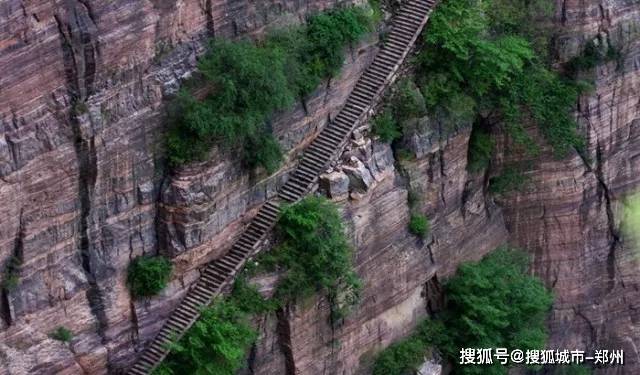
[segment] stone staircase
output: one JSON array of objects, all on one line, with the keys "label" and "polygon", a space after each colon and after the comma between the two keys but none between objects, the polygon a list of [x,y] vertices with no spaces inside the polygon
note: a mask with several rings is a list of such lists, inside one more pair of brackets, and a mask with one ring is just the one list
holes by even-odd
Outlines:
[{"label": "stone staircase", "polygon": [[219,295],[233,283],[235,276],[248,260],[260,250],[260,245],[275,225],[279,212],[279,203],[284,202],[295,202],[305,195],[315,183],[319,174],[325,170],[333,159],[339,156],[352,131],[366,119],[370,110],[376,105],[385,89],[393,80],[395,74],[409,52],[427,21],[428,16],[435,4],[435,0],[408,0],[401,8],[392,21],[391,30],[386,36],[384,43],[371,64],[361,76],[338,114],[321,132],[305,151],[302,159],[285,184],[279,191],[276,199],[265,203],[228,253],[206,265],[201,271],[201,275],[133,366],[129,369],[128,374],[138,375],[149,374],[157,367],[168,354],[167,345],[171,340],[178,339],[193,325],[200,315],[200,307],[208,305]]}]

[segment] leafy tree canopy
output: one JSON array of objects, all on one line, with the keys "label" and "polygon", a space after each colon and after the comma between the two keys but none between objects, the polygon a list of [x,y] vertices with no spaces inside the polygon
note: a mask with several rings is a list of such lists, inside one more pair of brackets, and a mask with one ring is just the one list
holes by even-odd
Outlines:
[{"label": "leafy tree canopy", "polygon": [[170,278],[172,269],[172,265],[171,261],[164,257],[160,256],[153,257],[147,256],[143,256],[137,258],[132,261],[128,268],[127,284],[131,292],[134,297],[143,297],[156,295],[165,288]]},{"label": "leafy tree canopy", "polygon": [[445,286],[446,306],[443,312],[433,320],[426,320],[419,325],[413,335],[389,347],[380,354],[375,363],[373,374],[398,375],[410,374],[421,364],[429,346],[436,346],[454,365],[456,374],[507,374],[508,367],[497,364],[490,366],[473,366],[457,365],[460,348],[489,348],[504,347],[510,349],[544,349],[547,337],[545,320],[553,300],[551,293],[546,289],[540,280],[527,274],[528,260],[526,255],[520,251],[504,248],[496,250],[477,263],[465,263],[460,266],[456,274]]},{"label": "leafy tree canopy", "polygon": [[199,62],[196,76],[202,81],[195,96],[185,89],[181,90],[171,107],[169,113],[170,128],[167,139],[167,145],[170,163],[174,166],[205,158],[212,146],[217,145],[224,150],[241,150],[241,156],[245,166],[251,168],[261,167],[270,173],[277,169],[282,159],[280,147],[269,126],[269,122],[274,113],[290,108],[297,98],[302,98],[317,88],[321,81],[336,74],[343,64],[345,46],[355,42],[371,29],[371,14],[360,7],[347,7],[318,13],[309,17],[306,25],[271,32],[263,41],[255,42],[244,40],[239,41],[217,40],[212,41],[207,52]]}]

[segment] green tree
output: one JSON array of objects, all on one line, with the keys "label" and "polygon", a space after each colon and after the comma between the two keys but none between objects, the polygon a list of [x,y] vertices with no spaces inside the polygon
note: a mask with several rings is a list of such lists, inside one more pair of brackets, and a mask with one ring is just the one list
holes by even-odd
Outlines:
[{"label": "green tree", "polygon": [[[524,350],[544,348],[547,337],[545,320],[553,300],[552,296],[539,279],[527,275],[528,259],[524,253],[510,249],[502,248],[493,252],[478,263],[467,263],[460,266],[455,276],[446,285],[447,306],[443,321],[449,332],[444,342],[438,343],[441,348],[450,359],[457,359],[461,347],[497,347],[516,348]],[[492,366],[456,366],[460,374],[506,374],[508,368],[498,365]]]},{"label": "green tree", "polygon": [[171,353],[156,373],[166,375],[174,374],[217,375],[234,375],[242,366],[249,347],[255,340],[258,334],[249,325],[248,316],[232,302],[222,300],[218,300],[210,307],[203,309],[200,317],[188,331],[181,340],[170,345]]},{"label": "green tree", "polygon": [[128,271],[127,284],[132,295],[137,298],[142,297],[152,296],[157,294],[165,288],[170,278],[172,270],[172,262],[163,256],[157,256],[153,257],[147,256],[141,256],[133,260],[128,267]]},{"label": "green tree", "polygon": [[428,235],[429,229],[429,223],[427,218],[424,214],[414,213],[410,215],[409,227],[409,231],[413,234],[419,237],[424,238]]},{"label": "green tree", "polygon": [[536,46],[538,36],[531,24],[532,12],[544,12],[549,2],[545,0],[538,0],[523,6],[519,0],[447,0],[438,6],[430,18],[430,23],[424,34],[425,46],[417,58],[418,67],[417,80],[421,87],[428,109],[446,123],[452,126],[479,118],[486,124],[493,125],[502,124],[513,139],[522,144],[532,144],[521,124],[528,122],[536,123],[558,156],[564,156],[570,149],[581,147],[582,141],[576,131],[576,122],[570,113],[579,93],[579,86],[562,79],[545,65],[545,58]]},{"label": "green tree", "polygon": [[335,205],[323,197],[308,197],[284,209],[276,227],[276,234],[280,244],[261,260],[268,267],[280,267],[286,270],[285,276],[279,283],[276,293],[277,297],[285,302],[308,297],[318,292],[328,296],[332,309],[332,321],[338,325],[354,304],[358,301],[361,283],[352,266],[352,250],[344,233],[341,217]]},{"label": "green tree", "polygon": [[379,136],[382,141],[387,142],[391,142],[399,138],[409,130],[414,128],[415,121],[410,121],[418,118],[426,114],[425,100],[420,91],[412,80],[407,78],[402,78],[396,83],[388,100],[388,104],[371,120],[373,133]]},{"label": "green tree", "polygon": [[424,362],[426,351],[426,346],[424,342],[413,336],[409,338],[393,344],[387,348],[376,358],[372,373],[374,375],[413,375],[418,367]]},{"label": "green tree", "polygon": [[374,364],[373,375],[398,375],[411,374],[423,360],[430,346],[436,346],[447,359],[454,363],[455,374],[507,374],[508,367],[497,364],[490,366],[472,366],[458,365],[459,352],[461,348],[493,348],[498,347],[515,348],[524,350],[544,348],[547,336],[545,324],[545,320],[553,300],[551,293],[544,287],[540,280],[527,274],[528,257],[522,252],[500,247],[477,263],[465,263],[460,266],[455,276],[445,284],[446,305],[444,311],[434,319],[423,321],[412,335],[398,343],[387,348],[379,355]]},{"label": "green tree", "polygon": [[473,172],[478,172],[488,167],[490,163],[494,145],[494,142],[487,130],[479,125],[474,125],[469,141],[468,158],[468,169]]},{"label": "green tree", "polygon": [[379,137],[383,142],[391,142],[396,139],[400,138],[402,135],[401,131],[399,130],[399,126],[393,116],[390,110],[386,109],[382,112],[377,114],[372,120],[372,129],[373,133]]},{"label": "green tree", "polygon": [[279,146],[270,134],[264,132],[264,124],[273,112],[287,108],[293,103],[293,96],[289,89],[284,67],[285,55],[278,49],[261,48],[248,41],[233,42],[224,40],[216,40],[209,46],[209,51],[201,60],[198,66],[199,72],[211,88],[210,93],[202,100],[197,100],[184,91],[179,94],[174,108],[170,113],[170,120],[173,125],[168,137],[168,147],[171,161],[174,165],[204,158],[213,144],[218,144],[229,150],[248,144],[253,147],[243,147],[242,157],[250,167],[261,166],[270,171],[276,168],[281,158]]},{"label": "green tree", "polygon": [[244,165],[252,168],[261,167],[270,172],[275,171],[281,162],[282,156],[279,144],[265,125],[275,113],[290,108],[296,98],[302,98],[317,88],[321,81],[336,74],[343,63],[345,45],[356,41],[370,30],[371,16],[362,9],[355,7],[346,7],[316,14],[310,17],[304,27],[293,27],[272,32],[262,42],[215,40],[210,44],[208,51],[199,62],[195,80],[202,82],[193,89],[197,98],[186,90],[181,91],[170,107],[169,112],[170,126],[166,142],[171,165],[176,166],[205,158],[214,144],[227,151],[240,149]]},{"label": "green tree", "polygon": [[316,14],[308,19],[306,32],[308,40],[306,52],[303,64],[310,67],[316,75],[325,78],[331,77],[338,72],[344,61],[344,46],[357,40],[370,30],[371,23],[370,16],[366,16],[364,8],[350,7]]}]

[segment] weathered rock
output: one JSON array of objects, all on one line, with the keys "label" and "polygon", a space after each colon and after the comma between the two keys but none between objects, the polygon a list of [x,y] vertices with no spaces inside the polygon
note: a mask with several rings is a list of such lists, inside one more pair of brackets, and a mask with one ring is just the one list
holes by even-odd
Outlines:
[{"label": "weathered rock", "polygon": [[[174,176],[165,176],[162,151],[166,99],[193,70],[208,35],[227,37],[262,33],[267,26],[301,21],[306,14],[334,5],[333,1],[244,0],[131,2],[126,0],[8,1],[0,9],[0,159],[0,266],[18,250],[23,257],[18,288],[0,297],[0,369],[9,368],[12,373],[105,373],[128,364],[145,341],[152,337],[198,273],[197,267],[225,250],[255,206],[274,193],[282,175],[256,181],[255,177],[240,172],[236,161],[216,155],[212,164],[188,168]],[[292,158],[342,102],[374,51],[370,41],[353,47],[342,75],[310,97],[306,114],[301,106],[275,120],[273,127]],[[126,267],[133,256],[160,251],[176,255],[174,278],[165,293],[150,300],[132,301],[125,286]],[[69,346],[61,345],[46,337],[58,325],[69,327],[76,337]]]},{"label": "weathered rock", "polygon": [[324,174],[320,176],[319,181],[320,188],[327,196],[336,201],[345,200],[349,195],[349,178],[346,174],[342,172],[335,171],[330,173]]},{"label": "weathered rock", "polygon": [[594,90],[580,98],[577,117],[587,144],[583,155],[573,153],[561,160],[554,159],[546,148],[538,158],[531,160],[514,151],[506,141],[498,147],[504,151],[497,160],[500,165],[515,163],[531,166],[524,171],[529,180],[525,189],[506,195],[501,201],[513,243],[529,250],[533,256],[535,273],[544,279],[556,297],[550,320],[551,335],[549,347],[587,350],[591,352],[597,349],[625,349],[625,366],[599,369],[597,374],[634,374],[640,372],[640,333],[638,260],[621,239],[617,220],[619,203],[626,195],[640,188],[640,112],[637,104],[640,100],[640,66],[637,62],[640,57],[640,5],[624,1],[612,1],[604,3],[564,1],[558,50],[561,60],[568,60],[580,52],[587,41],[597,39],[620,49],[620,59],[603,63],[584,75],[586,79],[594,79]]},{"label": "weathered rock", "polygon": [[416,375],[441,375],[442,373],[442,365],[436,363],[429,360],[427,360],[420,367],[418,370]]},{"label": "weathered rock", "polygon": [[[165,177],[162,150],[165,102],[193,70],[207,35],[226,36],[262,33],[267,26],[300,20],[307,13],[334,5],[335,1],[245,0],[184,1],[68,0],[33,1],[7,0],[0,9],[0,196],[0,265],[17,252],[24,258],[17,289],[0,294],[0,374],[84,373],[101,374],[126,366],[155,333],[198,274],[198,266],[224,252],[260,203],[273,194],[299,151],[337,110],[375,50],[368,42],[352,49],[342,75],[317,92],[306,103],[275,119],[272,127],[288,153],[288,165],[274,177],[241,173],[237,159],[213,152],[211,162],[185,168]],[[405,142],[415,155],[397,172],[390,147],[355,134],[350,155],[360,162],[351,171],[359,185],[358,200],[340,202],[356,254],[356,265],[365,285],[360,308],[336,331],[327,322],[328,306],[322,297],[258,320],[261,337],[249,359],[253,374],[280,374],[296,370],[301,374],[366,373],[375,352],[407,333],[426,312],[430,285],[452,274],[461,261],[478,259],[507,239],[533,252],[536,271],[557,294],[551,321],[551,345],[572,348],[625,348],[629,365],[620,373],[638,373],[639,310],[637,263],[619,236],[615,217],[620,199],[640,186],[639,56],[639,5],[632,1],[588,2],[573,0],[558,3],[557,57],[562,63],[577,55],[586,41],[598,38],[623,49],[622,59],[595,68],[596,91],[580,100],[580,124],[588,140],[586,162],[575,153],[561,162],[544,155],[532,162],[530,186],[525,191],[500,198],[506,219],[487,194],[483,176],[469,175],[465,169],[469,129],[446,131],[431,123]],[[126,266],[134,256],[161,251],[174,256],[174,280],[159,297],[132,302],[125,285]],[[419,197],[418,209],[427,214],[432,224],[432,237],[426,244],[407,233],[409,191]],[[59,325],[70,328],[75,337],[67,346],[46,336]],[[515,160],[505,141],[497,146],[507,152],[496,160],[497,167]]]},{"label": "weathered rock", "polygon": [[[445,277],[453,272],[460,261],[479,258],[506,241],[507,234],[501,214],[491,202],[485,202],[482,185],[468,178],[466,171],[466,146],[469,135],[468,131],[453,135],[439,135],[431,149],[425,151],[425,158],[403,163],[403,167],[410,174],[410,186],[423,184],[429,187],[420,190],[423,209],[428,213],[433,229],[432,242],[426,243],[408,234],[409,207],[407,200],[407,182],[395,169],[389,145],[367,142],[369,150],[357,150],[358,155],[372,155],[367,162],[352,160],[358,167],[351,167],[350,172],[377,169],[380,176],[380,180],[369,179],[369,189],[359,194],[359,200],[339,201],[356,254],[355,259],[358,273],[365,284],[360,304],[341,327],[332,328],[329,322],[329,305],[322,296],[287,308],[278,315],[281,322],[277,330],[268,331],[268,327],[260,326],[260,332],[266,332],[262,339],[269,343],[277,339],[285,349],[279,351],[281,357],[269,357],[274,361],[286,361],[297,374],[368,374],[375,354],[390,343],[407,334],[419,320],[427,315],[428,281],[435,276]],[[468,214],[460,208],[466,196],[473,197],[470,206],[482,208]],[[256,374],[271,374],[258,368]],[[254,357],[253,361],[264,361],[264,358]],[[348,169],[345,165],[339,165],[343,170]],[[259,340],[258,347],[265,345]],[[351,149],[350,155],[357,154]]]},{"label": "weathered rock", "polygon": [[351,157],[348,164],[342,166],[342,169],[349,179],[350,190],[355,192],[362,193],[367,191],[371,187],[374,182],[373,176],[369,170],[362,161],[355,157]]}]

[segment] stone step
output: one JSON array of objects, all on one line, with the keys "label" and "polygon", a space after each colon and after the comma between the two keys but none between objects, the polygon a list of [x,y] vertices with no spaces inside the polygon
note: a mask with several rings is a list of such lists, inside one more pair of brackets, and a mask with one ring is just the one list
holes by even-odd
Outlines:
[{"label": "stone step", "polygon": [[[391,29],[381,49],[372,62],[359,78],[340,111],[331,123],[323,129],[305,152],[301,161],[286,183],[279,189],[277,197],[285,201],[294,202],[307,192],[310,186],[326,168],[334,156],[339,154],[340,149],[348,135],[359,122],[365,111],[374,106],[379,94],[384,88],[391,73],[397,69],[426,22],[426,18],[436,3],[431,0],[414,0],[402,5],[400,10],[392,21]],[[275,223],[280,213],[280,208],[276,200],[265,203],[228,252],[222,257],[210,263],[201,270],[201,277],[189,290],[182,301],[134,366],[127,373],[135,375],[148,375],[167,354],[167,349],[163,346],[175,337],[179,338],[199,315],[201,307],[210,303],[218,293],[228,287],[238,271],[255,251],[256,246]]]},{"label": "stone step", "polygon": [[297,196],[292,194],[285,191],[280,191],[279,194],[280,197],[288,201],[293,202],[297,201],[300,198]]}]

